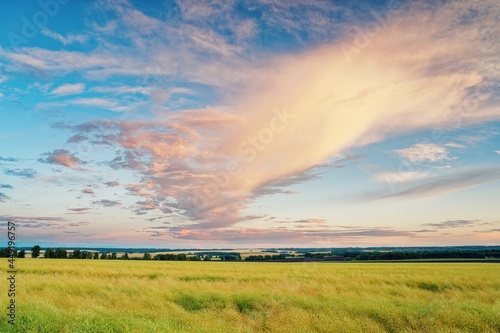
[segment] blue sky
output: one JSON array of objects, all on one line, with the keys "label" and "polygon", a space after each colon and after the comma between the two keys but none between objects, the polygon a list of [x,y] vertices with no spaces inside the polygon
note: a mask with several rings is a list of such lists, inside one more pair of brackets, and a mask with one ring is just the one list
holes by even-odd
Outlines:
[{"label": "blue sky", "polygon": [[252,1],[50,1],[0,3],[0,176],[0,221],[17,221],[19,245],[68,246],[207,247],[349,246],[498,245],[500,238],[500,62],[500,6],[494,1],[407,2],[403,1],[316,2]]}]

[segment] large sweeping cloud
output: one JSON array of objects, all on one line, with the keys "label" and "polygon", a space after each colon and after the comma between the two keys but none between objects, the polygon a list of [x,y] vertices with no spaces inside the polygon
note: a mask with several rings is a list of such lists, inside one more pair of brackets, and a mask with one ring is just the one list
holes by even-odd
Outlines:
[{"label": "large sweeping cloud", "polygon": [[497,63],[500,47],[498,43],[500,8],[493,2],[453,2],[435,6],[413,3],[391,9],[383,16],[366,26],[359,25],[353,34],[349,34],[332,43],[298,54],[276,56],[256,67],[240,63],[238,80],[245,82],[243,89],[226,97],[225,107],[211,107],[157,115],[154,120],[93,121],[74,127],[82,138],[120,148],[120,154],[110,163],[113,168],[127,168],[141,171],[142,183],[131,187],[131,191],[145,198],[141,205],[149,209],[174,210],[189,217],[197,228],[227,227],[246,218],[242,212],[252,200],[261,195],[283,192],[285,186],[311,178],[315,168],[345,150],[379,141],[398,134],[427,129],[444,129],[499,119],[500,113],[499,104],[491,88],[498,84],[500,68]]}]

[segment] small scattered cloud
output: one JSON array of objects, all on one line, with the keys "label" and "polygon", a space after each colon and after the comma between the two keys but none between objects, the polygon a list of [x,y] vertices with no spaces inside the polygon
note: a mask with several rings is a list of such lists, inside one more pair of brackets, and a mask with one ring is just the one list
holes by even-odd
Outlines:
[{"label": "small scattered cloud", "polygon": [[325,224],[326,222],[326,220],[324,219],[311,218],[307,219],[297,220],[293,221],[294,223],[305,224]]},{"label": "small scattered cloud", "polygon": [[388,172],[380,173],[376,175],[376,179],[380,182],[393,183],[405,183],[423,179],[429,176],[429,174],[424,172],[414,171],[406,171],[404,172]]},{"label": "small scattered cloud", "polygon": [[497,153],[495,154],[500,154],[500,150],[498,150],[493,152]]},{"label": "small scattered cloud", "polygon": [[71,100],[70,103],[72,104],[86,106],[99,107],[113,110],[114,109],[118,107],[118,103],[116,101],[103,98],[76,98],[78,99]]},{"label": "small scattered cloud", "polygon": [[467,147],[465,145],[451,142],[444,144],[443,146],[448,148],[463,149]]},{"label": "small scattered cloud", "polygon": [[38,161],[42,163],[53,164],[60,165],[79,170],[84,170],[77,166],[81,164],[86,164],[86,163],[67,150],[63,149],[57,149],[52,152],[48,152],[43,154],[44,158],[40,158]]},{"label": "small scattered cloud", "polygon": [[412,146],[408,148],[396,150],[395,151],[398,155],[410,162],[436,162],[444,160],[450,160],[447,149],[441,146],[434,144],[420,143]]},{"label": "small scattered cloud", "polygon": [[58,87],[53,90],[52,89],[51,95],[64,96],[69,95],[80,94],[84,92],[85,90],[85,84],[81,83],[77,83],[75,84],[65,84]]},{"label": "small scattered cloud", "polygon": [[103,183],[108,187],[116,187],[120,185],[121,184],[117,181],[111,181]]},{"label": "small scattered cloud", "polygon": [[1,191],[0,194],[0,202],[4,202],[9,199],[11,198],[9,197],[3,193]]},{"label": "small scattered cloud", "polygon": [[3,157],[0,156],[0,161],[9,162],[17,162],[18,160],[14,158],[8,157],[7,158]]},{"label": "small scattered cloud", "polygon": [[118,201],[109,200],[105,199],[101,199],[103,200],[93,201],[92,203],[97,205],[101,205],[105,207],[111,207],[116,206],[122,204]]},{"label": "small scattered cloud", "polygon": [[422,226],[426,226],[440,229],[447,228],[471,227],[481,224],[480,220],[450,220],[446,221],[437,223],[430,223],[422,224]]},{"label": "small scattered cloud", "polygon": [[0,221],[5,222],[13,222],[22,225],[22,228],[56,228],[60,226],[62,222],[66,222],[67,220],[63,218],[59,217],[35,216],[18,216],[4,215],[0,215]]},{"label": "small scattered cloud", "polygon": [[[94,92],[110,94],[136,94],[149,95],[150,93],[151,88],[138,86],[122,86],[114,87],[100,86],[98,87],[94,87],[89,90],[93,92]],[[185,89],[189,92],[191,90]]]},{"label": "small scattered cloud", "polygon": [[496,229],[483,230],[479,231],[474,231],[477,233],[487,233],[496,232],[500,232],[500,229],[496,228]]},{"label": "small scattered cloud", "polygon": [[353,238],[362,237],[417,237],[414,232],[406,231],[399,231],[391,228],[381,227],[379,228],[371,228],[362,230],[344,231],[335,231],[316,232],[309,234],[310,236],[341,237]]},{"label": "small scattered cloud", "polygon": [[69,211],[74,212],[70,214],[84,214],[89,213],[87,212],[91,209],[89,208],[68,208]]},{"label": "small scattered cloud", "polygon": [[65,45],[77,42],[81,44],[85,43],[87,41],[87,37],[83,35],[75,35],[69,34],[66,36],[64,36],[45,27],[45,28],[42,29],[41,33],[46,36],[59,41],[63,44]]},{"label": "small scattered cloud", "polygon": [[16,176],[20,177],[24,179],[32,179],[36,177],[37,173],[35,170],[28,168],[24,168],[26,169],[8,169],[4,170],[4,174],[11,176]]},{"label": "small scattered cloud", "polygon": [[13,189],[13,186],[6,184],[0,184],[0,188],[7,189]]},{"label": "small scattered cloud", "polygon": [[86,226],[90,224],[90,222],[86,222],[82,221],[83,222],[76,222],[68,223],[63,225],[62,228],[63,230],[66,227],[77,227]]},{"label": "small scattered cloud", "polygon": [[84,188],[83,190],[82,188],[82,193],[86,194],[90,194],[94,195],[95,193],[92,189],[88,188]]}]

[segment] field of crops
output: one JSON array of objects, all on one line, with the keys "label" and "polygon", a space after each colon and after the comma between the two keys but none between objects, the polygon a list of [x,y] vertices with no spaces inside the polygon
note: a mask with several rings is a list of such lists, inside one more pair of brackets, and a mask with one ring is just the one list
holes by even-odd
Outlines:
[{"label": "field of crops", "polygon": [[[16,263],[18,268],[16,290],[17,316],[15,328],[8,324],[5,314],[0,324],[0,332],[107,332],[372,332],[500,332],[500,264],[472,263],[296,263],[200,262],[96,260],[17,259]],[[9,301],[7,295],[6,264],[2,268],[3,291],[0,297],[4,312]]]}]

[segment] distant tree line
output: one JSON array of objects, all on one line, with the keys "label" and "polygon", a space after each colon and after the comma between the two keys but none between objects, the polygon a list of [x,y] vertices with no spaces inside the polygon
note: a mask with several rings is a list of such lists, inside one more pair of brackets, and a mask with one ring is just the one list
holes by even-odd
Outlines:
[{"label": "distant tree line", "polygon": [[[137,257],[135,258],[130,258],[128,252],[126,252],[121,256],[119,258],[117,252],[113,252],[109,253],[105,252],[80,250],[79,249],[68,252],[67,250],[60,248],[53,249],[49,247],[44,251],[43,258],[68,259],[81,259],[122,260],[165,260],[188,261],[208,261],[212,259],[212,256],[206,255],[202,256],[198,254],[194,255],[187,255],[183,253],[177,254],[160,254],[153,257],[147,252],[144,253],[142,258]],[[42,249],[39,245],[35,245],[31,250],[31,258],[40,258]],[[0,257],[10,257],[10,248],[0,249]],[[14,251],[16,258],[25,258],[25,250],[18,251],[20,252]],[[225,258],[225,260],[231,260],[226,258]]]},{"label": "distant tree line", "polygon": [[25,258],[25,250],[20,250],[18,253],[17,250],[16,250],[9,248],[4,248],[0,249],[0,257],[4,257],[6,258],[11,256],[11,255],[13,251],[14,257],[21,258]]},{"label": "distant tree line", "polygon": [[187,256],[187,255],[183,253],[177,254],[172,254],[168,253],[170,254],[158,254],[153,257],[154,260],[160,260],[165,261],[163,260],[174,261],[201,261],[202,259],[198,256]]},{"label": "distant tree line", "polygon": [[[477,249],[459,250],[455,249],[445,250],[412,250],[377,251],[373,250],[367,251],[359,251],[303,252],[298,256],[288,253],[284,253],[264,255],[251,255],[245,258],[245,261],[283,261],[290,257],[299,258],[306,258],[322,260],[323,259],[327,260],[329,256],[339,256],[345,258],[345,260],[365,260],[369,261],[384,260],[445,259],[496,259],[500,258],[500,249],[492,248],[494,249]],[[218,257],[222,261],[242,261],[240,253],[234,252],[209,251],[189,253],[173,253],[159,254],[152,256],[149,252],[145,252],[142,257],[138,257],[130,258],[127,252],[120,256],[115,252],[108,253],[104,251],[103,252],[82,250],[78,249],[71,251],[60,248],[47,248],[43,254],[43,258],[68,259],[90,259],[113,260],[151,260],[174,261],[210,261],[214,257]],[[0,257],[9,257],[12,250],[17,258],[23,258],[27,255],[25,250],[18,251],[6,248],[0,249]],[[42,249],[39,245],[35,245],[31,250],[31,258],[40,258]],[[266,251],[272,253],[276,253],[273,251]]]},{"label": "distant tree line", "polygon": [[280,253],[282,254],[274,255],[252,255],[245,258],[245,261],[267,261],[278,260],[282,260],[286,258],[292,256],[288,254]]},{"label": "distant tree line", "polygon": [[352,260],[400,260],[423,259],[477,259],[500,258],[500,250],[491,249],[493,250],[461,250],[439,251],[396,251],[352,252],[345,252],[343,256]]}]

